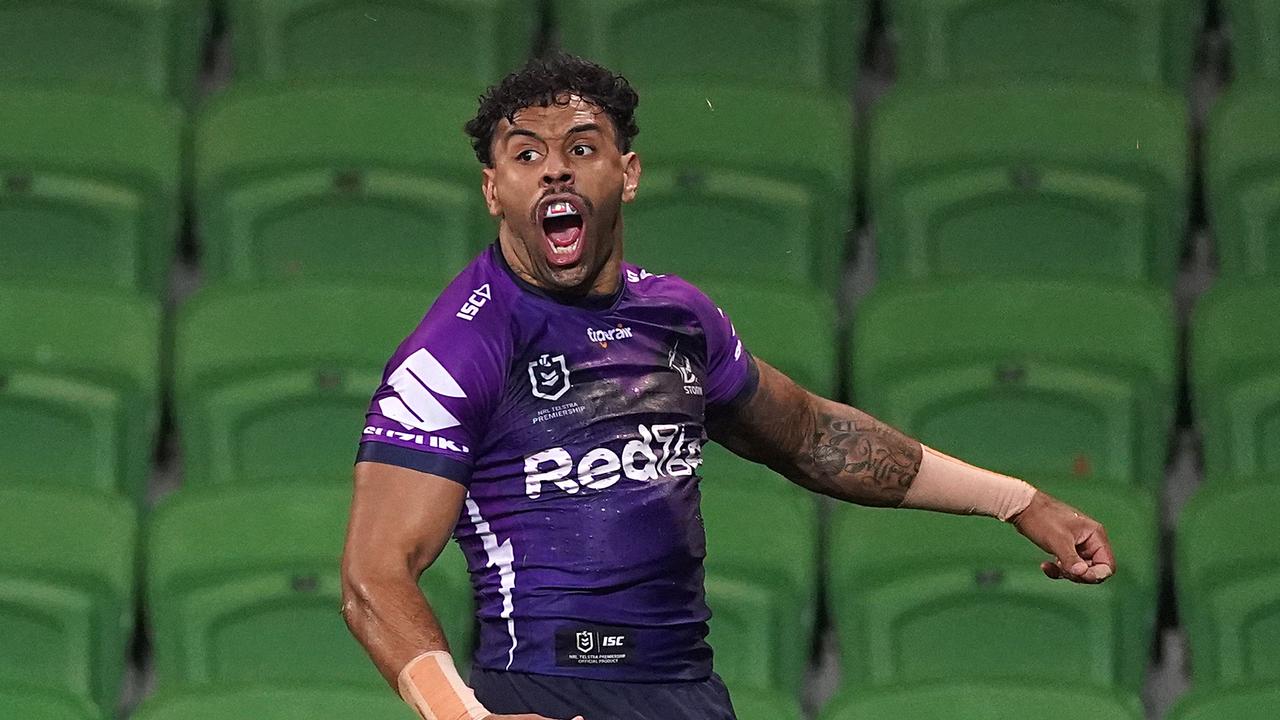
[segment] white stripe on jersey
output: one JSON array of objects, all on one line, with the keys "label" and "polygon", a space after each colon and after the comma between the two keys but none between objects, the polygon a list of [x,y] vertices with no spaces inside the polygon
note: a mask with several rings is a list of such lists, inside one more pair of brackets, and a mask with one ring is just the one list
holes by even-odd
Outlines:
[{"label": "white stripe on jersey", "polygon": [[481,537],[488,560],[487,567],[497,567],[499,576],[499,591],[503,599],[503,609],[500,616],[507,620],[507,627],[511,642],[506,669],[510,671],[517,643],[513,616],[513,590],[515,582],[514,555],[510,537],[498,545],[496,536],[491,530],[489,523],[483,519],[477,504],[468,492],[465,497],[465,503],[470,519],[475,527],[477,534]]}]

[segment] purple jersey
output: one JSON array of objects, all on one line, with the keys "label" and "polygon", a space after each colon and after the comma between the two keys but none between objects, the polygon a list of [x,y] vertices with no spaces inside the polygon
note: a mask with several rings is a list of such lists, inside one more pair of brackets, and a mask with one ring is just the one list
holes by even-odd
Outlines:
[{"label": "purple jersey", "polygon": [[704,294],[683,280],[623,264],[623,284],[615,295],[565,303],[518,279],[493,245],[459,274],[392,357],[370,407],[358,457],[441,475],[465,485],[468,493],[454,534],[468,560],[481,630],[475,661],[482,668],[607,680],[662,681],[706,678],[712,671],[703,585],[704,532],[699,511],[698,474],[706,411],[744,398],[755,385],[754,367],[728,319]]}]

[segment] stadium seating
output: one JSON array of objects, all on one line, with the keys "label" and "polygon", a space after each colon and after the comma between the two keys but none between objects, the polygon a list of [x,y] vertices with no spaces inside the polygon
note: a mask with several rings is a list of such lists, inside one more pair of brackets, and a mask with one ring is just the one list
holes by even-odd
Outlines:
[{"label": "stadium seating", "polygon": [[0,685],[0,717],[33,720],[99,720],[103,716],[89,705],[65,693],[34,689],[27,687],[11,687]]},{"label": "stadium seating", "polygon": [[[191,685],[263,682],[339,682],[379,686],[381,682],[371,661],[349,631],[341,615],[340,560],[351,492],[348,486],[294,487],[185,489],[167,499],[156,511],[148,532],[148,598],[154,632],[156,673],[161,688]],[[452,542],[424,575],[422,583],[460,665],[469,665],[473,618],[471,589],[461,551]]]},{"label": "stadium seating", "polygon": [[[459,85],[475,93],[521,64],[531,52],[538,24],[538,3],[521,0],[366,0],[339,2],[328,0],[227,0],[228,19],[232,27],[237,80],[328,82],[335,77],[377,79],[399,76],[428,86]],[[451,131],[460,127],[460,119],[448,125]]]},{"label": "stadium seating", "polygon": [[561,43],[568,50],[600,62],[645,88],[671,81],[701,78],[710,83],[736,83],[794,88],[826,88],[845,93],[852,85],[867,27],[870,3],[865,0],[755,0],[731,2],[690,2],[682,0],[552,0]]},{"label": "stadium seating", "polygon": [[961,276],[1104,277],[1151,281],[1171,289],[1187,224],[1189,187],[1187,114],[1183,97],[1159,90],[1074,84],[1002,84],[998,85],[898,86],[876,107],[870,138],[870,209],[875,223],[880,279],[920,279]]},{"label": "stadium seating", "polygon": [[1266,684],[1235,686],[1215,689],[1196,690],[1180,699],[1167,716],[1167,720],[1222,720],[1228,718],[1232,720],[1272,720],[1280,715],[1280,685],[1270,683]]},{"label": "stadium seating", "polygon": [[189,688],[176,691],[164,691],[147,699],[133,716],[132,720],[293,720],[409,720],[415,717],[414,712],[387,688],[359,688],[335,684],[331,685],[274,685]]},{"label": "stadium seating", "polygon": [[389,356],[425,313],[440,289],[425,283],[411,291],[377,286],[298,283],[275,288],[207,287],[181,308],[176,331],[175,387],[178,427],[184,450],[185,482],[189,485],[274,482],[327,482],[349,480],[365,414]]},{"label": "stadium seating", "polygon": [[1280,276],[1280,135],[1275,131],[1280,125],[1280,87],[1253,89],[1237,86],[1218,101],[1211,114],[1206,144],[1206,181],[1209,211],[1216,242],[1220,270],[1225,277],[1265,276],[1273,279]]},{"label": "stadium seating", "polygon": [[729,316],[745,348],[751,353],[782,371],[805,388],[827,397],[833,397],[836,392],[838,325],[833,294],[821,291],[776,288],[769,285],[713,280],[698,285]]},{"label": "stadium seating", "polygon": [[1195,308],[1191,328],[1190,373],[1194,406],[1203,438],[1205,479],[1216,482],[1280,474],[1280,372],[1280,318],[1276,311],[1280,304],[1280,287],[1273,279],[1248,282],[1224,282],[1202,297]]},{"label": "stadium seating", "polygon": [[1196,35],[1202,26],[1203,0],[1112,0],[1084,3],[1038,2],[985,2],[981,0],[888,0],[886,7],[897,39],[897,64],[900,82],[974,80],[1003,82],[1012,79],[1074,79],[1127,84],[1162,84],[1181,89],[1191,74]]},{"label": "stadium seating", "polygon": [[215,99],[201,116],[196,141],[197,221],[204,252],[203,267],[213,281],[275,281],[283,279],[366,279],[416,285],[451,277],[497,234],[480,193],[480,167],[460,126],[476,112],[473,93],[423,90],[409,86],[328,84],[317,87],[256,87],[231,91]]},{"label": "stadium seating", "polygon": [[840,279],[844,240],[852,225],[852,110],[845,95],[754,88],[669,85],[646,88],[636,118],[642,129],[635,146],[643,161],[644,173],[637,198],[625,211],[628,259],[656,273],[674,272],[697,282],[717,278],[797,288],[834,292]]},{"label": "stadium seating", "polygon": [[[178,227],[181,113],[165,101],[142,97],[114,96],[84,91],[6,87],[0,87],[0,258],[0,281],[36,281],[72,287],[94,286],[159,293],[165,285]],[[0,9],[0,36],[12,32],[3,18],[12,9],[54,7],[40,3],[5,3]],[[58,53],[71,52],[72,42],[58,43]],[[9,52],[0,40],[0,53]],[[98,25],[91,32],[106,33]]]},{"label": "stadium seating", "polygon": [[1229,25],[1232,44],[1232,64],[1235,81],[1240,82],[1273,82],[1280,79],[1280,6],[1271,0],[1225,0],[1220,4],[1224,11]]},{"label": "stadium seating", "polygon": [[[715,668],[731,689],[782,690],[798,693],[813,642],[816,611],[818,524],[816,497],[769,479],[754,484],[736,476],[749,462],[724,455],[702,466],[702,515],[707,534],[706,581],[707,600],[713,615],[709,640],[715,654]],[[786,531],[766,532],[770,528]]]},{"label": "stadium seating", "polygon": [[1177,582],[1179,614],[1189,641],[1193,679],[1203,685],[1280,680],[1280,549],[1275,540],[1275,519],[1280,511],[1280,485],[1273,476],[1250,483],[1222,486],[1206,482],[1182,511],[1177,529],[1175,578]]},{"label": "stadium seating", "polygon": [[70,485],[139,498],[147,477],[158,424],[160,373],[160,313],[156,303],[131,294],[20,285],[0,285],[0,468],[0,484]]},{"label": "stadium seating", "polygon": [[[51,717],[88,717],[85,711],[94,706],[114,712],[125,667],[125,651],[133,630],[136,523],[133,507],[126,499],[66,489],[0,488],[0,636],[0,684],[41,688],[70,698],[9,697],[0,689],[0,718],[40,718],[35,709],[46,706]],[[6,711],[5,707],[27,707],[32,713]]]},{"label": "stadium seating", "polygon": [[970,720],[1073,720],[1083,713],[1095,720],[1139,720],[1143,717],[1137,697],[1086,686],[1033,683],[952,682],[920,686],[915,685],[877,690],[860,689],[837,697],[820,715],[821,720]]},{"label": "stadium seating", "polygon": [[1120,568],[1106,584],[1091,586],[1049,581],[1038,566],[1048,556],[1012,528],[989,518],[958,517],[934,513],[841,506],[832,515],[828,568],[830,603],[840,642],[843,674],[847,684],[877,686],[963,680],[1020,678],[1050,683],[1054,687],[1114,686],[1135,692],[1141,685],[1150,652],[1156,616],[1158,542],[1155,502],[1143,491],[1081,482],[1036,480],[1037,486],[1105,524]]},{"label": "stadium seating", "polygon": [[853,326],[852,389],[858,406],[940,450],[987,468],[1030,478],[1070,476],[1154,488],[1162,480],[1175,399],[1175,338],[1170,297],[1153,289],[1114,283],[990,279],[932,283],[928,286],[883,284],[861,304]]},{"label": "stadium seating", "polygon": [[[198,65],[208,21],[210,0],[66,0],[58,2],[7,2],[0,5],[0,73],[6,80],[31,84],[92,90],[109,89],[188,101],[194,100]],[[94,115],[93,120],[104,121],[110,116]]]},{"label": "stadium seating", "polygon": [[798,702],[791,694],[774,691],[760,691],[730,684],[729,688],[736,717],[740,720],[801,720],[804,716]]}]

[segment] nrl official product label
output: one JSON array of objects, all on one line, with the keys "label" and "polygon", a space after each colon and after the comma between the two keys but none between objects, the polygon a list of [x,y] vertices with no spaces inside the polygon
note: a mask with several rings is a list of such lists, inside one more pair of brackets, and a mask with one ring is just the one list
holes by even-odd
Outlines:
[{"label": "nrl official product label", "polygon": [[573,625],[563,627],[556,632],[556,666],[565,667],[598,666],[628,664],[634,652],[634,643],[630,629],[593,625]]}]

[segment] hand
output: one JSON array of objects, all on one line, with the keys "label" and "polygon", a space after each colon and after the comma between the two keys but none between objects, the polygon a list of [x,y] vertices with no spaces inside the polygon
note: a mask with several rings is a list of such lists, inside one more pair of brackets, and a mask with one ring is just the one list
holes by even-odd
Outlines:
[{"label": "hand", "polygon": [[1102,525],[1066,504],[1041,491],[1037,491],[1028,505],[1023,511],[1011,519],[1018,531],[1042,549],[1055,556],[1055,560],[1043,562],[1040,567],[1048,577],[1054,579],[1065,578],[1073,582],[1087,584],[1101,583],[1116,572],[1116,564],[1110,543]]},{"label": "hand", "polygon": [[[554,720],[537,714],[527,714],[505,715],[490,714],[483,719],[486,720]],[[581,715],[573,717],[572,720],[585,720]]]}]

